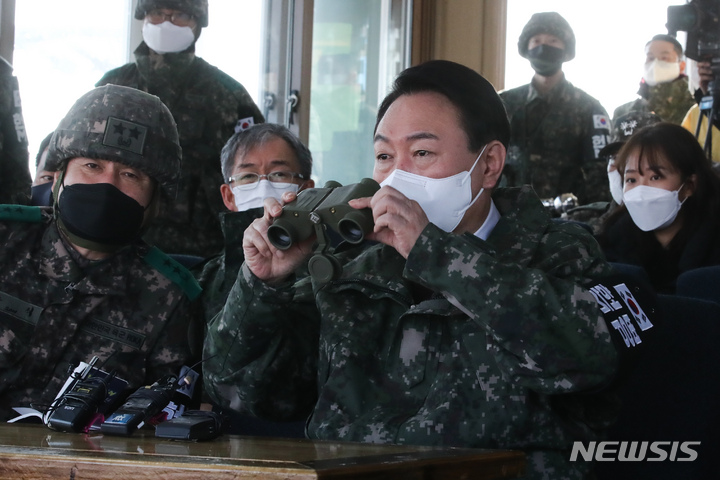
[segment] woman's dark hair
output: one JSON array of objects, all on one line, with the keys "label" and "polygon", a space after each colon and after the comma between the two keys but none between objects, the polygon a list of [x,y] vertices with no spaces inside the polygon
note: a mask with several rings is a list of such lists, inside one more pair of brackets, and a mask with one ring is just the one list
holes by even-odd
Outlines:
[{"label": "woman's dark hair", "polygon": [[[643,160],[650,167],[659,166],[663,160],[669,162],[675,170],[679,172],[683,183],[692,175],[696,176],[694,193],[684,201],[681,210],[683,217],[683,226],[676,238],[683,243],[705,218],[713,218],[720,214],[720,177],[712,170],[712,164],[693,135],[681,126],[665,122],[661,122],[638,130],[628,140],[619,151],[614,163],[622,178],[630,155],[636,152],[640,160],[638,168],[641,174]],[[627,210],[621,205],[608,219],[606,226],[611,224]]]},{"label": "woman's dark hair", "polygon": [[510,136],[510,127],[505,107],[495,89],[488,81],[472,69],[450,61],[434,60],[407,69],[400,73],[394,82],[391,92],[385,98],[378,109],[375,131],[391,104],[401,96],[424,92],[436,92],[446,97],[459,111],[463,128],[469,140],[468,149],[473,152],[477,151],[490,141],[498,140],[507,148]]}]

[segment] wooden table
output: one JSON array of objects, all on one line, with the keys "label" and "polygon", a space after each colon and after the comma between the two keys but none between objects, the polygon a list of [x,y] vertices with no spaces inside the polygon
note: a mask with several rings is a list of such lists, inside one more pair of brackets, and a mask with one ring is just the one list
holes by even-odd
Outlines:
[{"label": "wooden table", "polygon": [[494,479],[517,478],[523,474],[526,459],[522,452],[513,451],[382,445],[255,437],[223,436],[212,441],[195,443],[155,438],[153,430],[141,430],[131,437],[108,436],[99,433],[79,434],[55,432],[42,425],[0,424],[0,479],[119,479],[126,480],[149,479],[286,479],[290,480],[319,479],[427,480],[432,479]]}]

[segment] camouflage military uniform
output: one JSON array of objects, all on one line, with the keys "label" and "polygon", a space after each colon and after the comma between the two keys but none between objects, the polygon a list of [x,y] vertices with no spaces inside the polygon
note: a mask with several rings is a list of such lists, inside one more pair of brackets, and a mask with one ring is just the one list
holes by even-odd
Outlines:
[{"label": "camouflage military uniform", "polygon": [[28,144],[22,112],[17,78],[12,75],[12,68],[6,60],[0,57],[0,204],[7,203],[27,204],[29,202],[31,187],[31,178],[28,163],[29,159]]},{"label": "camouflage military uniform", "polygon": [[696,103],[689,89],[687,77],[683,76],[671,82],[660,83],[652,87],[642,82],[638,93],[642,97],[622,105],[614,111],[613,120],[634,111],[647,112],[653,112],[659,116],[665,121],[680,125],[688,111]]},{"label": "camouflage military uniform", "polygon": [[376,244],[345,260],[342,277],[322,287],[309,284],[309,278],[273,289],[259,281],[244,266],[223,311],[210,325],[205,345],[205,381],[210,395],[221,405],[279,419],[311,414],[306,431],[313,438],[367,442],[524,449],[529,455],[529,478],[581,478],[583,465],[570,465],[567,460],[574,435],[550,404],[555,394],[576,392],[601,386],[611,378],[618,358],[593,296],[583,287],[609,271],[595,242],[580,226],[553,223],[530,188],[497,190],[493,198],[502,216],[486,242],[472,236],[447,234],[431,224],[424,230],[406,260],[390,247]]},{"label": "camouflage military uniform", "polygon": [[106,371],[114,369],[135,388],[151,383],[168,373],[177,374],[181,366],[194,360],[188,338],[190,319],[187,295],[176,281],[180,281],[192,297],[200,293],[189,272],[181,270],[159,251],[140,243],[125,248],[103,261],[89,262],[78,255],[60,235],[50,209],[0,205],[0,376],[0,414],[8,418],[12,406],[49,405],[68,376],[68,368],[97,355]]},{"label": "camouflage military uniform", "polygon": [[200,265],[193,270],[203,291],[198,304],[206,321],[209,322],[224,306],[228,295],[236,279],[241,266],[244,260],[244,253],[242,247],[243,236],[244,232],[253,221],[263,215],[263,208],[258,208],[240,212],[225,212],[220,215],[221,224],[226,243],[223,252]]},{"label": "camouflage military uniform", "polygon": [[219,188],[223,181],[219,159],[220,152],[239,120],[252,117],[255,123],[263,122],[264,118],[250,96],[241,84],[194,54],[194,48],[180,53],[154,54],[143,41],[135,51],[136,61],[106,73],[96,85],[115,84],[129,86],[157,95],[170,109],[177,124],[183,156],[181,176],[176,199],[165,196],[161,199],[161,213],[145,238],[150,243],[158,246],[167,253],[191,254],[206,257],[216,254],[222,249],[223,239],[217,215],[224,210]]},{"label": "camouflage military uniform", "polygon": [[599,160],[598,153],[608,142],[610,124],[607,113],[598,101],[563,78],[545,98],[530,84],[502,92],[500,95],[505,105],[511,125],[511,138],[503,174],[503,184],[511,187],[530,183],[541,198],[553,198],[564,193],[574,193],[581,204],[599,201],[607,201],[610,197],[608,188],[605,163]]}]

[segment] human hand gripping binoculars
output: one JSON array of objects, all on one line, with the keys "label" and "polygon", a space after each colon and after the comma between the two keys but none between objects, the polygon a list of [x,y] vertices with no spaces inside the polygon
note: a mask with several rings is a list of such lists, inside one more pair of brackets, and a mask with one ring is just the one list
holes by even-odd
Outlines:
[{"label": "human hand gripping binoculars", "polygon": [[373,230],[374,224],[371,208],[356,209],[348,205],[349,200],[366,197],[371,197],[380,189],[380,185],[372,178],[364,178],[358,183],[344,186],[334,181],[328,181],[323,188],[313,188],[304,190],[298,193],[296,200],[284,205],[282,214],[274,220],[267,233],[269,242],[280,250],[287,250],[294,244],[308,239],[315,233],[317,237],[317,245],[308,264],[308,269],[312,277],[317,281],[325,283],[337,277],[341,271],[341,267],[337,259],[331,254],[326,229],[328,227],[335,231],[346,241],[353,244],[361,243],[367,234]]}]

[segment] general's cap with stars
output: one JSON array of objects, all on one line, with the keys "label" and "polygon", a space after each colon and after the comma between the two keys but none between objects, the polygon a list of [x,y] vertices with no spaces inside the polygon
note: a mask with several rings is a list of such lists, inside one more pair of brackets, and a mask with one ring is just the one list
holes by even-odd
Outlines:
[{"label": "general's cap with stars", "polygon": [[180,172],[181,151],[176,125],[171,113],[158,97],[129,87],[114,85],[106,85],[94,89],[79,98],[60,123],[52,136],[49,147],[46,168],[53,170],[61,170],[69,159],[80,157],[116,161],[138,169],[159,182],[173,196]]}]

